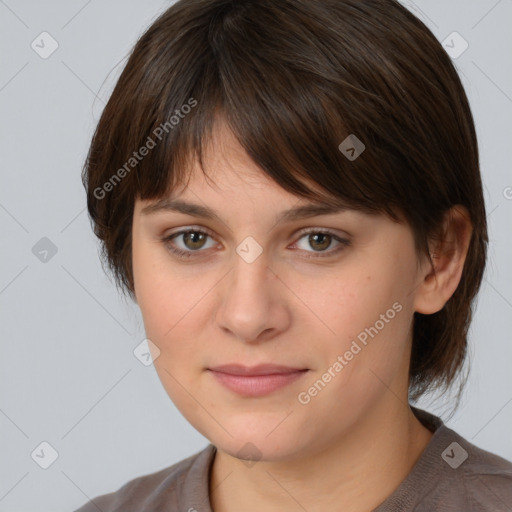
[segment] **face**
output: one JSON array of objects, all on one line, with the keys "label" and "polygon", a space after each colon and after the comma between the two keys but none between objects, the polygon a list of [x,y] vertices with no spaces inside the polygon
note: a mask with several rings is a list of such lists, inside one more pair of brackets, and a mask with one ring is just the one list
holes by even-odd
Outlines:
[{"label": "face", "polygon": [[[188,421],[217,447],[234,456],[251,446],[263,460],[286,460],[324,449],[351,433],[376,411],[383,410],[401,394],[406,401],[411,325],[418,277],[412,232],[407,225],[395,223],[386,217],[349,210],[303,218],[277,220],[284,211],[311,203],[291,194],[264,176],[226,129],[220,127],[206,157],[207,180],[198,166],[192,169],[189,184],[174,191],[171,198],[209,208],[217,214],[215,219],[172,209],[142,211],[157,201],[136,201],[132,237],[135,295],[144,319],[146,335],[160,351],[153,350],[155,368],[169,396]],[[219,368],[224,365],[241,365],[239,369]],[[259,365],[277,365],[287,368],[263,367]]]}]

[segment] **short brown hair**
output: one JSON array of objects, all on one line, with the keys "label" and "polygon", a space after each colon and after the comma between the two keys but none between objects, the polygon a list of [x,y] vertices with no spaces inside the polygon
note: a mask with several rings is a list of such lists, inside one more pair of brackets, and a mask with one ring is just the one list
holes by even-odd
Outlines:
[{"label": "short brown hair", "polygon": [[[454,205],[463,205],[469,212],[473,230],[461,282],[443,309],[432,315],[415,314],[410,372],[410,398],[416,399],[429,389],[448,388],[460,371],[467,355],[467,337],[472,315],[472,306],[483,276],[488,238],[476,135],[467,97],[452,61],[429,29],[396,0],[239,0],[180,0],[160,15],[137,42],[96,127],[82,176],[87,192],[87,205],[95,234],[101,240],[102,259],[113,273],[117,286],[134,298],[131,252],[131,230],[135,198],[159,199],[185,180],[190,158],[197,157],[203,168],[203,150],[217,118],[221,114],[244,149],[265,174],[290,193],[326,203],[336,199],[365,212],[386,214],[398,222],[398,211],[412,228],[417,251],[430,258],[428,242],[440,230],[445,213]],[[363,153],[353,161],[347,158],[337,146],[352,133],[366,145]],[[326,193],[312,192],[311,182]]]}]

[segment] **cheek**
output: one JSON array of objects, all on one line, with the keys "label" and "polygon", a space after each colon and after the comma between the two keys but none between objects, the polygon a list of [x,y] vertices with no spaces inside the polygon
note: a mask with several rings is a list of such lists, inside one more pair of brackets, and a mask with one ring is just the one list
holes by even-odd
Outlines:
[{"label": "cheek", "polygon": [[201,299],[205,296],[205,292],[197,282],[184,281],[178,278],[163,277],[162,274],[154,275],[147,274],[147,281],[141,281],[139,306],[142,314],[147,335],[157,343],[164,352],[185,350],[197,336],[197,331],[199,327],[198,316],[201,310]]},{"label": "cheek", "polygon": [[148,242],[139,241],[133,245],[133,264],[134,284],[137,302],[142,314],[146,335],[157,345],[161,352],[159,359],[163,359],[169,348],[169,342],[179,324],[179,319],[186,314],[188,288],[183,288],[178,279],[169,272],[169,264],[165,262],[160,254],[161,250],[151,246]]},{"label": "cheek", "polygon": [[[346,342],[355,339],[359,334],[363,342],[366,330],[378,322],[379,332],[383,330],[390,331],[389,326],[397,316],[393,304],[402,298],[396,286],[396,280],[383,270],[369,274],[368,265],[363,267],[351,267],[349,272],[343,272],[333,273],[320,279],[299,281],[294,288],[299,297],[305,297],[304,304],[317,319],[319,327],[323,325],[326,333],[330,333],[330,339],[339,341],[334,348],[341,349],[346,346]],[[391,319],[382,330],[383,323],[379,319],[381,314],[385,314],[385,320]]]},{"label": "cheek", "polygon": [[332,279],[326,284],[328,292],[326,301],[318,296],[317,305],[325,324],[331,329],[330,342],[324,345],[323,363],[326,369],[334,365],[341,355],[343,369],[335,373],[340,376],[335,385],[344,388],[350,381],[350,388],[355,390],[357,397],[372,392],[380,377],[385,382],[390,382],[396,374],[400,372],[408,356],[409,344],[409,330],[411,319],[410,305],[407,298],[407,284],[404,284],[404,272],[395,272],[392,268],[382,269],[370,274],[366,265],[364,270],[351,272],[349,277],[342,279]]},{"label": "cheek", "polygon": [[173,269],[166,251],[162,249],[159,242],[142,239],[133,242],[133,264],[134,286],[138,304],[141,310],[147,334],[151,334],[162,341],[173,327],[190,309],[193,303],[194,297],[197,293],[197,286],[180,277],[180,273]]},{"label": "cheek", "polygon": [[198,279],[184,279],[172,273],[163,264],[148,264],[139,267],[138,278],[138,302],[143,318],[146,335],[159,349],[159,355],[154,361],[155,368],[165,390],[176,407],[188,418],[201,417],[201,410],[197,409],[198,405],[185,390],[197,390],[201,367],[200,333],[201,327],[198,316],[202,305],[201,299],[205,294],[204,287],[198,283]]}]

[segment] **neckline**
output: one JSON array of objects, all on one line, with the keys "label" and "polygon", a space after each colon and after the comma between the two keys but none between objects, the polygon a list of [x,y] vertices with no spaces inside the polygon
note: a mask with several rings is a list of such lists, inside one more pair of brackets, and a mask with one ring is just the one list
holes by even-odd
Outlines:
[{"label": "neckline", "polygon": [[[416,502],[420,494],[427,492],[425,485],[429,476],[439,472],[442,451],[454,440],[458,437],[454,432],[450,430],[438,416],[410,405],[412,412],[424,426],[430,430],[433,434],[429,442],[410,471],[394,491],[376,508],[371,512],[395,512],[398,506],[402,507]],[[188,510],[192,507],[203,512],[213,512],[210,500],[210,481],[214,458],[217,448],[210,442],[196,457],[189,469],[180,491],[178,501],[181,509]]]},{"label": "neckline", "polygon": [[414,414],[421,423],[433,433],[432,437],[407,475],[389,496],[370,512],[396,512],[396,510],[405,510],[418,503],[424,495],[429,492],[433,484],[434,479],[429,477],[440,476],[446,469],[443,464],[447,466],[442,460],[441,455],[451,442],[461,437],[446,426],[440,417],[421,409],[410,406]]}]

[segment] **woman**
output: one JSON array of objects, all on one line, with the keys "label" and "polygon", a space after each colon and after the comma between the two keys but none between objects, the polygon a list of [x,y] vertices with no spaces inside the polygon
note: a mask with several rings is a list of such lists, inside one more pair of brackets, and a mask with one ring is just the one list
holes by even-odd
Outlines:
[{"label": "woman", "polygon": [[154,365],[169,396],[188,421],[212,443],[204,450],[166,469],[134,479],[116,491],[93,500],[78,510],[247,512],[280,510],[411,511],[508,510],[512,501],[512,463],[470,444],[435,416],[409,404],[428,391],[446,391],[462,373],[473,302],[484,274],[488,238],[475,130],[465,91],[450,59],[429,29],[396,1],[279,0],[275,1],[180,0],[163,13],[138,41],[99,122],[83,173],[91,219],[118,284],[140,307]]}]

